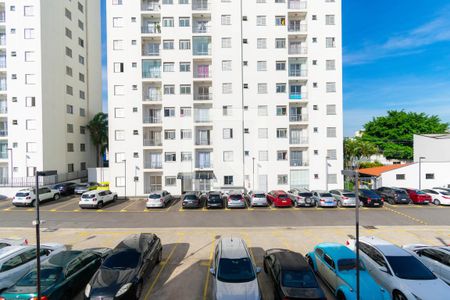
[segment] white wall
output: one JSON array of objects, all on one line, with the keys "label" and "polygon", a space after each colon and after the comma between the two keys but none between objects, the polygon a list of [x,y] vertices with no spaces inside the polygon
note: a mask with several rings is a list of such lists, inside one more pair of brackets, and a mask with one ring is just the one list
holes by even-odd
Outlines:
[{"label": "white wall", "polygon": [[109,168],[88,168],[88,181],[91,182],[110,182],[110,175]]},{"label": "white wall", "polygon": [[450,134],[443,135],[438,134],[434,135],[414,135],[414,161],[417,162],[419,161],[419,157],[426,157],[421,161],[431,161],[450,162]]}]

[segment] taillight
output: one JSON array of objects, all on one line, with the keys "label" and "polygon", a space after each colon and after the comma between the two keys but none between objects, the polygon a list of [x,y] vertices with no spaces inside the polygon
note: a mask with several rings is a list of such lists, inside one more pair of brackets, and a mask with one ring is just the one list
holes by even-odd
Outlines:
[{"label": "taillight", "polygon": [[28,240],[26,238],[24,244],[27,245],[28,245]]},{"label": "taillight", "polygon": [[160,203],[163,203],[164,202],[162,198],[160,199]]},{"label": "taillight", "polygon": [[[48,297],[46,296],[42,296],[41,295],[40,300],[48,300]],[[33,297],[29,300],[38,300],[38,297]],[[5,298],[0,298],[0,300],[4,299]]]},{"label": "taillight", "polygon": [[446,199],[450,199],[450,197],[446,196],[441,196]]},{"label": "taillight", "polygon": [[341,198],[344,200],[350,199],[347,197],[343,196]]},{"label": "taillight", "polygon": [[32,198],[29,196],[25,198],[28,200]]},{"label": "taillight", "polygon": [[381,198],[381,201],[384,202],[384,198]]},{"label": "taillight", "polygon": [[350,245],[350,244],[348,240],[346,242],[347,247],[348,246]]},{"label": "taillight", "polygon": [[96,202],[97,200],[97,198],[93,198],[92,201]]},{"label": "taillight", "polygon": [[371,198],[367,198],[367,202],[369,203],[373,200]]},{"label": "taillight", "polygon": [[320,199],[320,202],[325,202],[325,200],[324,199]]}]

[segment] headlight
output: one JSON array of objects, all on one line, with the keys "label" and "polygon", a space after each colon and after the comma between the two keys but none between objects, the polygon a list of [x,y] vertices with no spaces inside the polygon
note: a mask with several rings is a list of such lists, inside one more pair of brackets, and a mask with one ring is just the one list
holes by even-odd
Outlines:
[{"label": "headlight", "polygon": [[128,291],[132,285],[132,283],[128,283],[124,285],[123,285],[116,294],[115,297],[118,297],[122,295]]},{"label": "headlight", "polygon": [[89,298],[91,290],[91,287],[89,283],[86,285],[85,292],[85,297]]}]

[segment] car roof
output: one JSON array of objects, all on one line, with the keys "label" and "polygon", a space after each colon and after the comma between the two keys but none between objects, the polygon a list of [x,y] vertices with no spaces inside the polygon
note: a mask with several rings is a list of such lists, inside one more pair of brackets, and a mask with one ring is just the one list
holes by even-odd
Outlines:
[{"label": "car roof", "polygon": [[309,268],[308,264],[305,259],[301,254],[289,250],[281,249],[273,249],[266,251],[269,253],[267,254],[272,254],[276,257],[280,264],[282,270],[304,270]]},{"label": "car roof", "polygon": [[114,251],[121,251],[130,249],[132,250],[136,250],[137,252],[141,252],[146,249],[147,245],[146,246],[147,241],[143,238],[148,237],[149,239],[153,239],[154,234],[148,233],[141,233],[139,234],[133,234],[126,237],[114,248]]},{"label": "car roof", "polygon": [[347,247],[341,244],[337,243],[322,243],[316,246],[320,248],[321,248],[335,260],[353,258],[357,257],[356,256],[355,252],[354,252]]},{"label": "car roof", "polygon": [[367,237],[362,237],[359,239],[363,242],[364,242],[373,246],[381,252],[386,256],[408,256],[412,255],[410,254],[405,250],[391,243],[376,237],[372,236],[365,236]]},{"label": "car roof", "polygon": [[245,243],[241,238],[237,237],[222,237],[219,242],[221,245],[221,257],[224,258],[232,259],[248,257],[249,256],[246,247]]},{"label": "car roof", "polygon": [[61,267],[63,268],[70,262],[81,254],[83,253],[83,251],[75,250],[70,250],[66,251],[62,251],[53,255],[42,265],[44,266]]},{"label": "car roof", "polygon": [[265,192],[264,191],[256,190],[254,191],[250,191],[254,194],[265,194]]},{"label": "car roof", "polygon": [[321,193],[330,193],[328,191],[322,190],[315,190],[312,192]]}]

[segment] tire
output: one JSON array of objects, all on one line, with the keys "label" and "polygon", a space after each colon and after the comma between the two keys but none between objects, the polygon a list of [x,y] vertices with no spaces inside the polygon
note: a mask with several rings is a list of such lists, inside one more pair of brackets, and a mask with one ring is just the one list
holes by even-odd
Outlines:
[{"label": "tire", "polygon": [[440,201],[438,199],[434,199],[433,202],[434,205],[439,206],[440,205]]},{"label": "tire", "polygon": [[116,194],[113,198],[113,201],[116,201],[118,198]]},{"label": "tire", "polygon": [[97,205],[97,209],[99,209],[103,208],[103,201],[100,201]]},{"label": "tire", "polygon": [[158,265],[162,260],[162,249],[161,249],[158,254],[158,256],[156,262]]},{"label": "tire", "polygon": [[346,300],[346,299],[345,295],[341,292],[339,292],[337,296],[337,299],[340,300]]},{"label": "tire", "polygon": [[53,196],[53,200],[57,201],[58,200],[60,199],[60,194],[56,194]]},{"label": "tire", "polygon": [[141,298],[142,294],[142,290],[143,286],[142,282],[139,282],[136,288],[135,299],[138,300]]},{"label": "tire", "polygon": [[339,200],[338,199],[337,206],[340,208],[342,208],[342,202]]},{"label": "tire", "polygon": [[399,291],[394,291],[393,294],[393,300],[408,300],[404,294]]},{"label": "tire", "polygon": [[264,271],[267,275],[268,271],[267,266],[266,267],[266,263],[264,260],[263,267]]},{"label": "tire", "polygon": [[36,205],[36,200],[32,200],[32,202],[30,204],[31,207],[35,207]]}]

